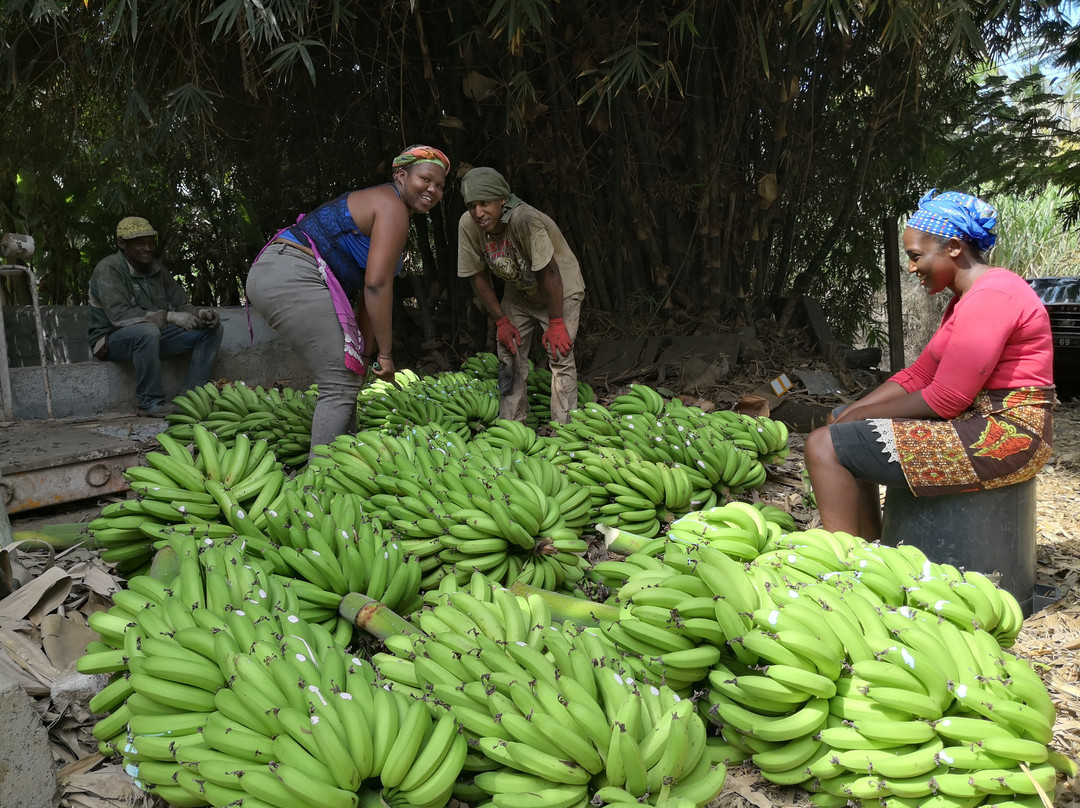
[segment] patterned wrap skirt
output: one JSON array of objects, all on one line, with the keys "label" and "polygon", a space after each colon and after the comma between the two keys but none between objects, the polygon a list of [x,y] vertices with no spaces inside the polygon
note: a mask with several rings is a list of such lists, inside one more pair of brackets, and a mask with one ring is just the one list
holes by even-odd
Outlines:
[{"label": "patterned wrap skirt", "polygon": [[868,419],[867,423],[877,434],[884,453],[901,465],[906,480],[914,496],[930,496],[991,489],[1024,482],[1035,476],[1052,455],[1054,387],[1027,387],[1010,390],[984,390],[977,395],[971,408],[950,420]]}]

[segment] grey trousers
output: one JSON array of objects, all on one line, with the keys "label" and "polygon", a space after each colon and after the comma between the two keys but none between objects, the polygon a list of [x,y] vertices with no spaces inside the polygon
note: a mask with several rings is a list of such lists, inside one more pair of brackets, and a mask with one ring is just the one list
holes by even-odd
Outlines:
[{"label": "grey trousers", "polygon": [[317,446],[332,442],[339,434],[355,433],[357,426],[357,397],[365,379],[347,369],[344,363],[344,335],[326,284],[314,259],[298,248],[273,243],[262,254],[249,271],[245,289],[249,302],[290,347],[315,379],[319,392],[313,418],[311,439],[312,455]]},{"label": "grey trousers", "polygon": [[[539,342],[549,323],[546,302],[534,307],[515,296],[506,295],[501,302],[502,311],[520,331],[521,341],[516,354],[512,354],[500,343],[496,344],[499,364],[500,418],[525,422],[529,413],[527,384],[530,354],[535,341]],[[565,423],[569,420],[568,411],[577,407],[577,374],[574,350],[558,359],[548,357],[552,375],[550,408],[552,421]],[[572,342],[577,338],[582,296],[576,295],[563,300],[563,321]]]}]

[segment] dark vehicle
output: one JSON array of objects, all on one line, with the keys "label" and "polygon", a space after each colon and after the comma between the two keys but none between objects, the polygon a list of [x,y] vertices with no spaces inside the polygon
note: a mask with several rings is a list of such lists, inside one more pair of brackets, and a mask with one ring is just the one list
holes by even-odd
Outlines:
[{"label": "dark vehicle", "polygon": [[1080,395],[1080,277],[1041,277],[1028,280],[1044,304],[1049,316],[1054,343],[1054,376],[1059,398],[1064,399]]}]

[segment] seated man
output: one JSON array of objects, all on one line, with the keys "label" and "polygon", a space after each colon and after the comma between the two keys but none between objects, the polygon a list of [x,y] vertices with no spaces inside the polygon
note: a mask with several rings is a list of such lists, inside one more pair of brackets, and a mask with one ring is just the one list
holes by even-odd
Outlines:
[{"label": "seated man", "polygon": [[92,315],[89,338],[93,355],[101,360],[132,361],[135,369],[138,413],[145,415],[160,416],[176,411],[173,404],[166,403],[161,358],[190,352],[192,356],[186,376],[178,395],[207,382],[223,335],[216,310],[192,306],[183,288],[154,256],[157,233],[144,218],[127,216],[118,223],[116,235],[119,251],[97,263],[90,280],[89,299]]}]

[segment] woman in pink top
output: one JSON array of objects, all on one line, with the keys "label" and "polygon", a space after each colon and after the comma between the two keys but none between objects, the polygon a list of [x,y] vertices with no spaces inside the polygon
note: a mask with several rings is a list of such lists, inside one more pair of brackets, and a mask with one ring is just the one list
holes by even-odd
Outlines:
[{"label": "woman in pink top", "polygon": [[1027,282],[1007,269],[990,267],[982,256],[994,243],[995,209],[978,198],[954,191],[937,195],[931,189],[909,220],[902,238],[909,268],[929,295],[948,289],[953,294],[937,331],[915,363],[895,375],[860,400],[834,413],[828,425],[810,432],[804,445],[807,467],[825,530],[847,532],[872,541],[881,538],[880,486],[908,486],[917,497],[995,488],[1029,480],[1045,464],[1051,454],[1053,393],[1051,331],[1045,308]]}]

